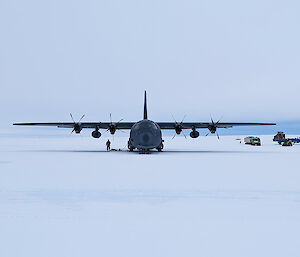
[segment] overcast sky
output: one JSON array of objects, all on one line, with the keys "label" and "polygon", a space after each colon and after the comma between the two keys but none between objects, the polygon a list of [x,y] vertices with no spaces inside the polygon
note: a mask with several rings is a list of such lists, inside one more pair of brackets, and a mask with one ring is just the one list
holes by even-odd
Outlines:
[{"label": "overcast sky", "polygon": [[225,121],[275,121],[300,119],[300,84],[299,80],[300,62],[300,35],[299,31],[300,19],[300,1],[257,0],[243,1],[158,0],[147,1],[137,0],[117,0],[103,1],[99,0],[71,1],[57,0],[48,1],[34,0],[0,0],[0,85],[1,89],[0,102],[2,121],[1,125],[19,121],[69,121],[69,111],[79,118],[83,114],[87,115],[86,121],[108,120],[110,111],[116,120],[122,118],[133,121],[142,118],[143,92],[146,88],[148,92],[149,118],[156,120],[172,121],[172,114],[179,120],[187,113],[187,120],[207,121],[211,113],[216,119],[223,115]]}]

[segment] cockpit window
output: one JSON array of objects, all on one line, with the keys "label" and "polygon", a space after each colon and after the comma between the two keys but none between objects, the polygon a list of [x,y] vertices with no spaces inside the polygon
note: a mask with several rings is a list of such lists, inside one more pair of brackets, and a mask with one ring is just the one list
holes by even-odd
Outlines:
[{"label": "cockpit window", "polygon": [[148,121],[143,121],[141,122],[136,124],[136,128],[139,129],[156,129],[158,128],[156,124],[154,122]]}]

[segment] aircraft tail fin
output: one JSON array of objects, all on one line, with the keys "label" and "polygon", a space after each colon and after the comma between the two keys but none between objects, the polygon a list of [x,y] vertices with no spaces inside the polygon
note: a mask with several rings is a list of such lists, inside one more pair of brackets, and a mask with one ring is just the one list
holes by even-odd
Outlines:
[{"label": "aircraft tail fin", "polygon": [[146,91],[145,89],[144,98],[144,119],[147,119],[147,102]]}]

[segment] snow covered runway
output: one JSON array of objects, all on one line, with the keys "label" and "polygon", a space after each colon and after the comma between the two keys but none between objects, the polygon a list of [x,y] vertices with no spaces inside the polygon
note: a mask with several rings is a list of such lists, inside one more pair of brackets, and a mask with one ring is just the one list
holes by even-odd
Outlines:
[{"label": "snow covered runway", "polygon": [[[227,136],[218,141],[216,137],[203,137],[186,140],[182,137],[177,137],[173,140],[166,136],[164,152],[145,155],[126,152],[105,152],[105,137],[98,140],[83,136],[57,137],[48,137],[41,135],[37,137],[24,137],[2,136],[0,147],[0,226],[1,256],[181,256],[300,256],[298,244],[300,233],[300,170],[298,165],[300,145],[286,148],[272,142],[272,136],[262,136],[262,147],[254,147],[241,144],[236,139],[242,136]],[[112,142],[113,148],[124,148],[127,138],[116,136]]]}]

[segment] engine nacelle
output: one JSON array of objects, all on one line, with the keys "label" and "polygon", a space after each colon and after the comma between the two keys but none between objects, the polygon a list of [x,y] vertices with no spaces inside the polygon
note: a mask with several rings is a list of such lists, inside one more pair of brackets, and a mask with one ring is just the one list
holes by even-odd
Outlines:
[{"label": "engine nacelle", "polygon": [[191,132],[190,133],[190,137],[193,138],[198,138],[199,136],[199,132],[195,130]]},{"label": "engine nacelle", "polygon": [[182,131],[182,127],[178,125],[175,127],[175,131],[178,136]]},{"label": "engine nacelle", "polygon": [[116,126],[114,125],[110,125],[109,128],[110,133],[113,135],[115,134],[116,130]]},{"label": "engine nacelle", "polygon": [[217,130],[216,126],[210,126],[208,127],[209,131],[213,134],[216,133],[216,128]]},{"label": "engine nacelle", "polygon": [[96,130],[92,132],[92,137],[95,138],[100,138],[101,137],[101,133],[97,130]]},{"label": "engine nacelle", "polygon": [[74,126],[74,130],[76,134],[79,134],[81,132],[82,128],[80,125],[76,124]]}]

